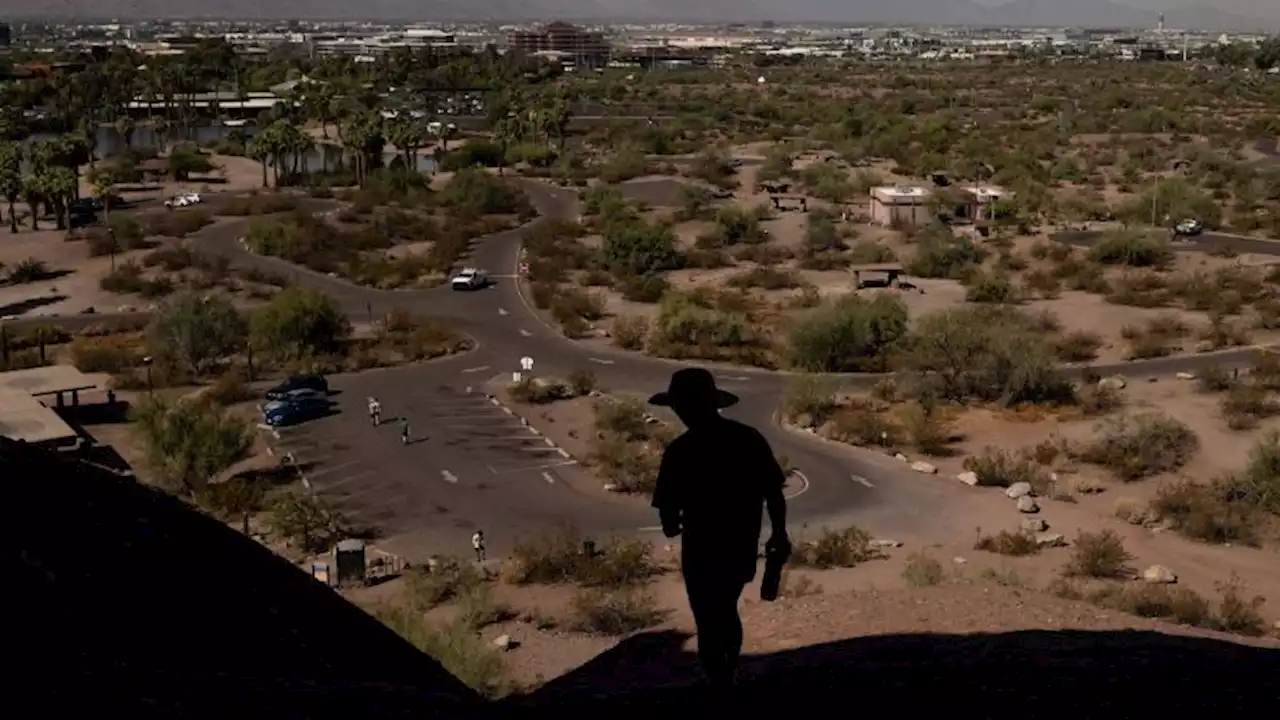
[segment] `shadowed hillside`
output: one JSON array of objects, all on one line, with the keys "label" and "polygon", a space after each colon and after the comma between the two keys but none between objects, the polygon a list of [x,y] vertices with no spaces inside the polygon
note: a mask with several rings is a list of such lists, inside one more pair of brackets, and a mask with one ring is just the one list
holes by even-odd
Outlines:
[{"label": "shadowed hillside", "polygon": [[250,539],[164,495],[77,463],[55,460],[0,437],[0,476],[7,486],[3,576],[11,607],[7,648],[18,661],[5,680],[46,717],[71,717],[77,706],[92,707],[96,715],[123,717],[179,715],[186,717],[375,717],[420,716],[424,707],[454,718],[478,700],[467,688],[380,623]]}]

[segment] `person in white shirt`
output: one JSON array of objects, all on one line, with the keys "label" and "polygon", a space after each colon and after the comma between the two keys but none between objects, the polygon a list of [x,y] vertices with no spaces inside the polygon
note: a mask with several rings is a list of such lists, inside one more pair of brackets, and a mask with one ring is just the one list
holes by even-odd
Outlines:
[{"label": "person in white shirt", "polygon": [[477,562],[481,563],[485,562],[485,544],[483,532],[481,530],[477,530],[472,537],[472,541],[473,549],[476,555]]},{"label": "person in white shirt", "polygon": [[374,426],[380,425],[381,417],[381,405],[374,397],[368,397],[368,410],[371,421]]}]

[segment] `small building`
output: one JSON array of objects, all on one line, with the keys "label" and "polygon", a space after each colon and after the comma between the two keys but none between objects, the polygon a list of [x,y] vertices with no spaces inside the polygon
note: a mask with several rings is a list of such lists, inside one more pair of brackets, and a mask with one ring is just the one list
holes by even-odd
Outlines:
[{"label": "small building", "polygon": [[967,185],[961,187],[963,201],[962,212],[964,217],[973,221],[985,221],[992,220],[994,207],[996,203],[1009,197],[1011,193],[1001,187],[990,185]]},{"label": "small building", "polygon": [[870,214],[872,222],[884,226],[898,225],[917,226],[929,224],[933,219],[930,207],[931,193],[927,188],[920,186],[894,185],[873,188],[870,193]]}]

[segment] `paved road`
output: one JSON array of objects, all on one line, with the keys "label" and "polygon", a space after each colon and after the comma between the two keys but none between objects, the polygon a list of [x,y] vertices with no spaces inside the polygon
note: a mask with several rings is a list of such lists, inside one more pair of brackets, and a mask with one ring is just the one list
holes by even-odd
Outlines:
[{"label": "paved road", "polygon": [[[474,263],[493,272],[497,283],[482,291],[458,294],[446,288],[411,291],[383,291],[360,287],[274,259],[249,254],[238,241],[245,224],[236,222],[208,228],[196,240],[204,251],[228,257],[234,265],[287,273],[295,282],[330,294],[355,318],[401,308],[451,317],[479,343],[474,352],[440,361],[333,378],[341,413],[280,434],[280,450],[294,452],[319,490],[339,499],[352,514],[380,525],[393,535],[392,548],[414,557],[464,543],[472,527],[483,527],[498,552],[520,533],[568,521],[589,532],[636,531],[653,523],[653,514],[639,503],[575,492],[559,475],[576,469],[526,434],[530,431],[464,388],[518,369],[521,356],[534,357],[536,373],[562,376],[580,367],[592,370],[607,388],[647,393],[662,387],[678,363],[606,349],[589,352],[543,323],[527,306],[515,278],[522,231],[503,232],[480,242],[473,252]],[[856,522],[874,531],[908,533],[952,523],[965,532],[963,518],[947,518],[947,482],[916,475],[885,455],[836,448],[808,436],[780,429],[772,420],[788,382],[785,374],[735,367],[713,367],[719,383],[743,397],[727,414],[761,428],[779,453],[788,456],[808,480],[807,490],[791,500],[792,525]],[[1236,351],[1094,367],[1097,371],[1135,376],[1166,375],[1211,364],[1244,365],[1252,352]],[[518,179],[544,218],[576,216],[575,192]],[[374,428],[364,419],[365,397],[379,397],[388,416],[408,415],[417,442],[402,448],[395,425]],[[1280,254],[1280,245],[1208,235],[1197,240],[1201,248],[1217,243],[1250,243],[1248,251]],[[110,315],[58,318],[58,324],[71,328],[106,320]],[[847,384],[867,385],[881,376],[839,376]],[[21,319],[14,325],[49,321]]]}]

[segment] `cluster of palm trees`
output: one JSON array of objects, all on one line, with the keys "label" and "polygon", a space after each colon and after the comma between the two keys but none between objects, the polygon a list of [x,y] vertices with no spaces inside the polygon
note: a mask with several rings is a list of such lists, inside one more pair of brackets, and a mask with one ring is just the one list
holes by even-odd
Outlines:
[{"label": "cluster of palm trees", "polygon": [[87,151],[83,141],[75,136],[63,136],[52,140],[29,141],[25,143],[0,142],[0,193],[7,205],[8,220],[12,234],[19,232],[19,219],[16,207],[20,199],[28,206],[32,229],[39,230],[38,220],[42,209],[55,216],[57,229],[66,229],[68,210],[73,202],[79,198],[79,177],[75,169],[77,162]]}]

